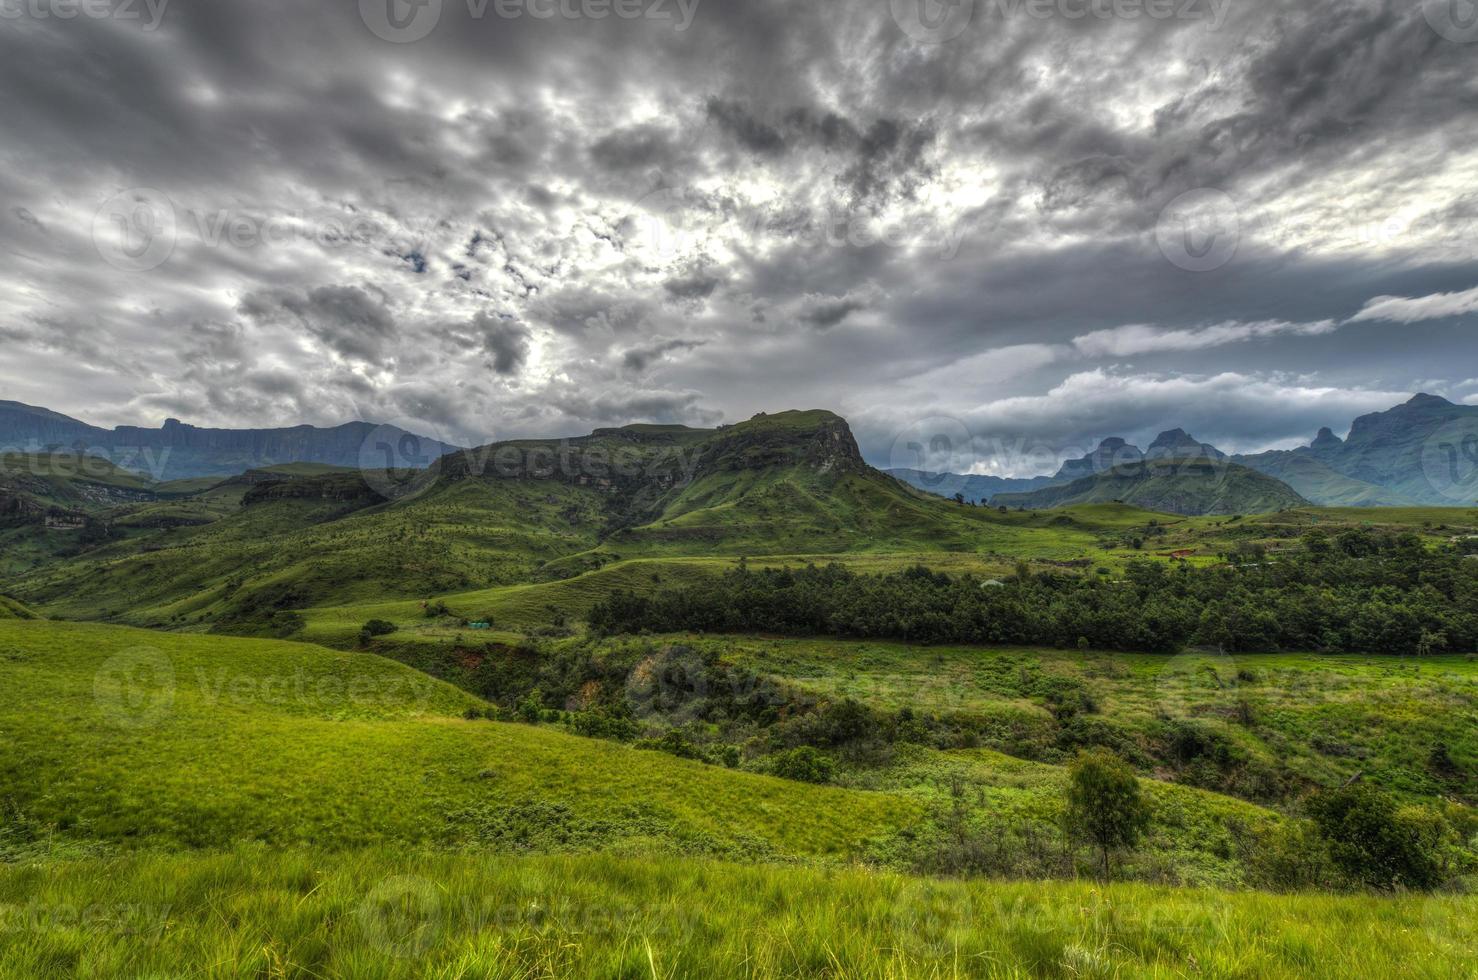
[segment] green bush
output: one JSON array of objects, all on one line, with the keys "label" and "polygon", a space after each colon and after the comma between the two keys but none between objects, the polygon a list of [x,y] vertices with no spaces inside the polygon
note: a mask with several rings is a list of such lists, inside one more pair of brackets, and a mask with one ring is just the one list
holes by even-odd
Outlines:
[{"label": "green bush", "polygon": [[824,783],[832,781],[835,771],[835,764],[831,758],[811,746],[803,746],[777,753],[772,758],[773,773],[782,778],[811,783]]},{"label": "green bush", "polygon": [[1441,883],[1441,850],[1448,830],[1440,815],[1419,807],[1400,807],[1392,796],[1371,785],[1361,783],[1317,793],[1308,798],[1306,809],[1328,846],[1332,861],[1350,881],[1378,889],[1430,889]]}]

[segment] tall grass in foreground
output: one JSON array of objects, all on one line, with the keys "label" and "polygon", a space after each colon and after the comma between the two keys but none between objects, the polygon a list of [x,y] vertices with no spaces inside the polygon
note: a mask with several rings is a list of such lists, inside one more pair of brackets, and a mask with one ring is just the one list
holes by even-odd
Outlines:
[{"label": "tall grass in foreground", "polygon": [[506,859],[452,855],[322,854],[245,847],[232,852],[67,861],[47,859],[0,868],[0,976],[7,977],[604,978],[1286,977],[1473,977],[1478,960],[1478,900],[1457,898],[1293,896],[1060,883],[943,882],[874,873],[599,856]]}]

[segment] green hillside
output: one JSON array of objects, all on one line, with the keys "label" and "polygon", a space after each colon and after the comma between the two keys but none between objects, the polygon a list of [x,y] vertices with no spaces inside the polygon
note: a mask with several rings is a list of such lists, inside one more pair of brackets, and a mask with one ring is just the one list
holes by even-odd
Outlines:
[{"label": "green hillside", "polygon": [[126,847],[222,847],[241,841],[340,848],[385,844],[550,850],[634,847],[688,852],[814,856],[856,853],[869,838],[885,836],[917,820],[923,807],[908,797],[802,784],[719,768],[536,727],[463,718],[482,703],[448,685],[373,655],[268,641],[162,635],[111,626],[0,622],[0,725],[8,747],[0,765],[6,822],[0,845],[53,835]]},{"label": "green hillside", "polygon": [[[246,842],[337,849],[390,845],[497,852],[603,851],[694,854],[829,863],[843,857],[896,868],[929,869],[951,859],[951,805],[982,835],[1001,837],[1003,871],[1074,875],[1074,857],[1060,848],[1034,857],[1025,841],[1057,835],[1066,770],[985,751],[906,747],[882,766],[865,765],[841,785],[821,785],[766,775],[762,765],[722,766],[563,732],[560,724],[512,724],[484,720],[489,706],[462,691],[380,657],[275,641],[180,636],[93,625],[0,622],[0,725],[9,743],[0,771],[5,791],[0,856],[62,846],[210,849]],[[1158,820],[1142,852],[1122,863],[1127,877],[1197,884],[1242,884],[1257,874],[1248,857],[1282,822],[1272,811],[1199,789],[1150,781],[1144,784]],[[965,810],[949,802],[960,785],[970,792]]]},{"label": "green hillside", "polygon": [[1392,490],[1356,479],[1341,473],[1312,453],[1302,451],[1274,452],[1236,458],[1238,463],[1282,481],[1307,500],[1322,506],[1357,507],[1392,507],[1412,503]]},{"label": "green hillside", "polygon": [[1114,468],[1089,477],[1027,493],[997,495],[992,502],[1001,506],[1045,509],[1081,504],[1120,502],[1148,510],[1187,515],[1225,515],[1272,512],[1308,503],[1286,484],[1249,468],[1222,461],[1197,458],[1193,459],[1155,459]]},{"label": "green hillside", "polygon": [[626,558],[657,557],[999,552],[1067,558],[1093,543],[1091,527],[1037,535],[1029,522],[988,509],[965,507],[915,491],[864,464],[845,422],[827,412],[786,412],[713,431],[649,425],[602,431],[578,440],[509,442],[451,455],[425,474],[358,474],[346,470],[279,480],[243,476],[189,499],[157,502],[114,517],[116,540],[58,561],[38,558],[20,568],[12,591],[60,616],[169,627],[219,623],[236,630],[281,632],[278,614],[311,607],[461,593],[574,576]]},{"label": "green hillside", "polygon": [[31,620],[39,618],[35,613],[23,604],[7,596],[0,594],[0,620]]}]

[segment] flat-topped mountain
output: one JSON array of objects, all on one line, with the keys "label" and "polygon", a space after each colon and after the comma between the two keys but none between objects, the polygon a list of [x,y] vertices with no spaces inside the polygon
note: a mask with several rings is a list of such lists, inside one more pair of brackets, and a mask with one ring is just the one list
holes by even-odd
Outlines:
[{"label": "flat-topped mountain", "polygon": [[[206,429],[168,418],[158,430],[126,425],[107,430],[40,407],[0,400],[0,450],[34,453],[65,451],[109,459],[122,468],[146,473],[161,481],[207,476],[231,476],[249,469],[285,463],[315,463],[359,468],[387,458],[400,463],[418,458],[424,466],[457,447],[394,427],[356,421],[325,429],[307,425],[270,429]],[[415,445],[415,453],[404,453],[402,444]]]}]

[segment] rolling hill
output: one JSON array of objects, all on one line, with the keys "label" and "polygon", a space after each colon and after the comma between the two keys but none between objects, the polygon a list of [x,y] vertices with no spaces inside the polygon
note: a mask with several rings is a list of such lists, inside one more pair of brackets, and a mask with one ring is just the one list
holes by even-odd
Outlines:
[{"label": "rolling hill", "polygon": [[1223,461],[1163,458],[1120,466],[1098,474],[1025,494],[1004,494],[994,498],[997,505],[1030,509],[1045,509],[1080,504],[1120,502],[1148,510],[1187,515],[1265,513],[1304,505],[1308,502],[1283,482],[1252,469]]}]

